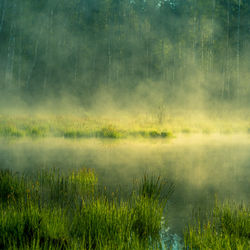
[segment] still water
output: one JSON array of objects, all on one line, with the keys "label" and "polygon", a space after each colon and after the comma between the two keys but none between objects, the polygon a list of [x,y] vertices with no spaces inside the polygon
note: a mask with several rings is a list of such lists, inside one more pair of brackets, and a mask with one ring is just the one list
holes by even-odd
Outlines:
[{"label": "still water", "polygon": [[95,169],[100,185],[114,185],[118,184],[125,189],[132,184],[134,179],[140,177],[146,172],[162,176],[175,184],[175,190],[167,206],[167,216],[170,233],[174,237],[182,234],[184,228],[192,219],[192,214],[200,208],[205,209],[211,207],[216,193],[219,200],[230,199],[249,203],[250,199],[250,135],[211,135],[207,136],[201,135],[190,135],[169,140],[115,140],[107,140],[87,139],[79,140],[57,139],[42,139],[0,140],[0,169],[12,169],[19,172],[52,167],[64,169],[73,169],[84,167]]}]

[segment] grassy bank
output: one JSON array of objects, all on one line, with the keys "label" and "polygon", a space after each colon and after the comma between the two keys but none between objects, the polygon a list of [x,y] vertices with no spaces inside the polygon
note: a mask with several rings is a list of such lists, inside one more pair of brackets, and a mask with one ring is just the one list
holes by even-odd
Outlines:
[{"label": "grassy bank", "polygon": [[55,137],[74,138],[109,138],[113,139],[126,138],[169,138],[173,137],[173,133],[165,126],[157,126],[157,124],[146,124],[142,126],[138,124],[130,125],[119,122],[106,119],[83,118],[68,116],[49,116],[44,117],[39,116],[35,117],[21,116],[16,117],[10,116],[0,116],[0,137]]},{"label": "grassy bank", "polygon": [[57,170],[47,170],[27,175],[20,175],[7,171],[0,171],[0,249],[7,249],[147,249],[153,247],[160,248],[160,235],[163,211],[172,188],[168,187],[164,196],[165,183],[158,178],[146,176],[135,185],[128,198],[123,198],[118,191],[98,186],[98,180],[93,171],[83,169],[76,172],[64,173]]},{"label": "grassy bank", "polygon": [[39,115],[33,116],[14,116],[0,115],[0,137],[52,137],[77,138],[109,138],[113,139],[126,138],[171,138],[175,135],[180,134],[187,134],[200,133],[206,135],[216,133],[226,134],[243,133],[250,133],[250,121],[239,119],[225,119],[215,118],[212,120],[202,117],[191,118],[187,116],[177,116],[169,117],[160,122],[156,119],[146,116],[139,116],[135,118],[124,118],[118,120],[98,117],[62,116],[55,116],[57,115],[43,116]]}]

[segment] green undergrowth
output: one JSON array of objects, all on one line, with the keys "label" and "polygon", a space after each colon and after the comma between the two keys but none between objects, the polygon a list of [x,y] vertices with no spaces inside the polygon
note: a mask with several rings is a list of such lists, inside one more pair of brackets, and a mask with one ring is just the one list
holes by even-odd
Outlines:
[{"label": "green undergrowth", "polygon": [[221,249],[225,249],[234,250],[232,249],[242,250],[249,249],[250,243],[250,219],[249,208],[244,203],[240,204],[237,204],[233,202],[226,202],[222,204],[217,203],[211,213],[207,216],[207,220],[203,223],[199,221],[194,225],[189,226],[186,230],[184,234],[185,245],[186,249],[213,249],[217,250]]},{"label": "green undergrowth", "polygon": [[168,197],[163,191],[169,194],[169,185],[158,177],[150,177],[146,175],[136,184],[128,197],[122,197],[119,193],[99,185],[95,172],[86,169],[65,173],[56,169],[51,169],[23,175],[4,170],[0,171],[0,249],[154,249],[161,249],[160,235],[163,215]]}]

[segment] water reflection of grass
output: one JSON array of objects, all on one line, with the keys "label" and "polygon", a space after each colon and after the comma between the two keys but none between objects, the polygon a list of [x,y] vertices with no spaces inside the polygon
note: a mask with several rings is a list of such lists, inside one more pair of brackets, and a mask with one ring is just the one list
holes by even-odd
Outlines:
[{"label": "water reflection of grass", "polygon": [[187,249],[242,249],[249,249],[250,237],[250,221],[249,208],[244,204],[239,205],[232,202],[228,202],[223,204],[216,204],[213,210],[209,216],[206,222],[202,224],[198,221],[196,225],[191,226],[186,230],[184,235],[185,241],[185,245]]},{"label": "water reflection of grass", "polygon": [[145,176],[138,186],[134,188],[129,198],[121,198],[118,192],[99,187],[96,175],[90,170],[84,169],[66,174],[58,170],[45,170],[26,176],[21,176],[8,171],[0,171],[0,249],[7,249],[146,249],[155,245],[157,249],[160,245],[160,235],[163,211],[167,201],[166,197],[160,196],[164,183],[158,178],[154,181],[154,177]]}]

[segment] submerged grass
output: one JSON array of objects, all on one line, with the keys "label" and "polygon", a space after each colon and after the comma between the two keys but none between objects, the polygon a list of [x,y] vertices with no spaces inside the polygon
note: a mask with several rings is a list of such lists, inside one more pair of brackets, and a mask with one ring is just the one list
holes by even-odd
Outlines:
[{"label": "submerged grass", "polygon": [[206,222],[202,224],[198,221],[197,225],[189,226],[186,230],[184,234],[185,245],[186,249],[213,249],[217,250],[222,249],[249,249],[250,243],[250,219],[249,208],[244,203],[238,204],[231,202],[225,202],[227,203],[220,204],[216,203],[215,207],[209,216]]},{"label": "submerged grass", "polygon": [[[145,189],[139,185],[138,190],[134,189],[129,198],[124,199],[117,194],[107,195],[98,184],[97,177],[93,171],[84,169],[68,173],[64,173],[56,169],[44,170],[28,175],[18,175],[6,170],[0,171],[0,248],[3,249],[148,249],[155,246],[155,250],[160,247],[160,235],[163,212],[167,197],[163,200],[159,199],[158,193],[162,191],[158,188],[158,179],[148,178],[142,180],[143,185],[152,186],[149,190],[141,191]],[[157,183],[154,187],[150,182]],[[158,195],[152,195],[153,192]]]}]

